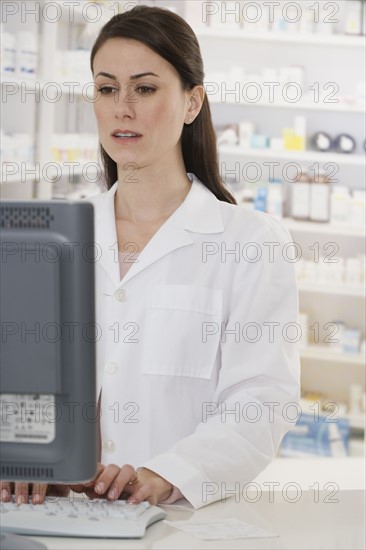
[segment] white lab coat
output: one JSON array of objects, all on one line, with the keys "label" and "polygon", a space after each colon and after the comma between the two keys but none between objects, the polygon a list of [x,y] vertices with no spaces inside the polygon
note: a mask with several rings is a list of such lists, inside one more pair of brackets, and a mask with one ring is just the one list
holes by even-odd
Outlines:
[{"label": "white lab coat", "polygon": [[296,417],[296,408],[287,403],[297,403],[299,398],[299,357],[294,332],[288,324],[297,322],[298,297],[293,263],[285,259],[291,239],[287,229],[267,214],[248,210],[220,201],[192,174],[187,174],[193,183],[185,200],[153,236],[121,281],[119,274],[114,208],[114,199],[117,183],[107,192],[90,199],[95,208],[95,239],[99,256],[96,266],[96,303],[99,338],[97,346],[98,390],[102,387],[101,414],[102,463],[149,467],[178,487],[194,507],[198,508],[223,497],[223,493],[253,480],[273,459],[282,437],[292,425],[291,418]]}]

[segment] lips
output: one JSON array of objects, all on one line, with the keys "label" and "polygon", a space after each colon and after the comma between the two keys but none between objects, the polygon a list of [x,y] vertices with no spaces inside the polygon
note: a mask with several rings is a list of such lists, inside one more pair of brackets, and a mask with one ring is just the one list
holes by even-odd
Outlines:
[{"label": "lips", "polygon": [[141,134],[138,133],[134,131],[127,129],[117,129],[112,133],[112,137],[114,137],[118,139],[131,139],[135,138],[142,137]]}]

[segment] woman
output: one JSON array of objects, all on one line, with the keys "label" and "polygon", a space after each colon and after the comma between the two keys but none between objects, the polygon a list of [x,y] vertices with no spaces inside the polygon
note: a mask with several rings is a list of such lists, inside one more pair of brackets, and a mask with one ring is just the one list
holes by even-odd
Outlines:
[{"label": "woman", "polygon": [[98,346],[98,388],[101,416],[101,463],[96,481],[76,488],[92,496],[104,496],[111,500],[127,496],[132,502],[171,503],[183,496],[196,508],[224,497],[223,490],[252,481],[272,461],[282,438],[292,424],[282,413],[284,407],[299,400],[299,362],[296,346],[283,336],[287,324],[296,322],[298,302],[293,265],[285,260],[281,250],[291,240],[287,231],[277,221],[263,213],[241,210],[220,179],[214,130],[203,84],[204,75],[199,45],[189,25],[177,15],[165,9],[139,6],[112,18],[101,30],[90,56],[96,92],[94,105],[108,190],[93,199],[99,260],[97,264],[97,315],[101,331]]}]

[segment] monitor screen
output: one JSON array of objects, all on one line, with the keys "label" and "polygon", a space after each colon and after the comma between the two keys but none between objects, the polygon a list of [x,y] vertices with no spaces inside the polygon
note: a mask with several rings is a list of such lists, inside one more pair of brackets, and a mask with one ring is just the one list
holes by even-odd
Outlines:
[{"label": "monitor screen", "polygon": [[97,421],[95,349],[98,333],[95,321],[95,303],[94,274],[96,255],[94,239],[94,212],[92,204],[87,202],[55,201],[3,201],[0,207],[1,230],[0,241],[1,264],[0,293],[1,348],[0,357],[0,447],[1,465],[0,480],[42,481],[48,483],[67,483],[90,480],[95,476],[97,461]]}]

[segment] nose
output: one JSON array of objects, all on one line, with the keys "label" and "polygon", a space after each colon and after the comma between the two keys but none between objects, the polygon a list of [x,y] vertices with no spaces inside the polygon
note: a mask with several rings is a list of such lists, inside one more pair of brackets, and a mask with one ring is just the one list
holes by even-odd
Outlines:
[{"label": "nose", "polygon": [[127,85],[120,89],[118,93],[114,94],[115,108],[115,118],[122,118],[126,117],[133,118],[137,115],[135,111],[138,100],[133,85]]}]

